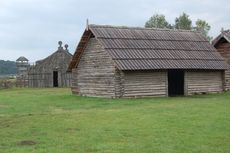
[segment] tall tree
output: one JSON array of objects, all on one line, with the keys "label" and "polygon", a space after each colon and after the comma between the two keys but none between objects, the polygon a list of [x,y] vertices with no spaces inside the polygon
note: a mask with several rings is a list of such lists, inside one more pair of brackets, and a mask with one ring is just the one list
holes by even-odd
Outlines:
[{"label": "tall tree", "polygon": [[164,15],[160,14],[155,14],[151,17],[150,18],[145,24],[145,27],[148,28],[170,28],[172,27],[166,20]]},{"label": "tall tree", "polygon": [[192,22],[190,18],[189,19],[189,15],[188,15],[183,12],[183,14],[179,16],[179,17],[175,19],[175,28],[178,29],[191,30],[192,28]]},{"label": "tall tree", "polygon": [[213,37],[208,36],[208,33],[211,28],[211,26],[204,20],[199,19],[196,21],[196,25],[195,29],[198,31],[202,32],[206,38],[207,37],[209,40],[210,42],[212,38]]}]

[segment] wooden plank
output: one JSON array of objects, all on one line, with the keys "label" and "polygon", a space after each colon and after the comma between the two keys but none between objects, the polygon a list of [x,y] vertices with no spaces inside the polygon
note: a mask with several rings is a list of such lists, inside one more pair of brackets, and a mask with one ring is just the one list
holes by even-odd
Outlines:
[{"label": "wooden plank", "polygon": [[73,93],[75,93],[86,96],[94,96],[111,97],[115,97],[115,66],[107,52],[103,49],[99,43],[95,38],[91,38],[89,41],[87,46],[82,54],[77,68],[73,69],[73,76],[72,89]]},{"label": "wooden plank", "polygon": [[167,72],[165,71],[125,71],[124,74],[124,82],[123,80],[124,91],[123,96],[126,97],[133,97],[154,96],[167,96]]},{"label": "wooden plank", "polygon": [[[221,43],[217,46],[216,47],[218,51],[222,56],[223,57],[224,57],[227,63],[230,64],[230,43]],[[225,90],[230,90],[230,69],[229,69],[225,71],[224,77],[225,83],[224,81]]]},{"label": "wooden plank", "polygon": [[185,74],[185,94],[187,95],[191,95],[197,93],[199,93],[222,92],[224,88],[223,85],[222,74],[223,76],[223,71],[200,71],[196,70],[198,71],[186,71]]}]

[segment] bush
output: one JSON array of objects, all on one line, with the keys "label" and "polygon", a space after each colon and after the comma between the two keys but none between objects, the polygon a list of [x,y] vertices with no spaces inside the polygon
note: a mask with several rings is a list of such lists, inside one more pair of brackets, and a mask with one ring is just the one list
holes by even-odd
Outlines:
[{"label": "bush", "polygon": [[0,80],[0,89],[8,89],[13,87],[15,83],[13,81],[9,80]]}]

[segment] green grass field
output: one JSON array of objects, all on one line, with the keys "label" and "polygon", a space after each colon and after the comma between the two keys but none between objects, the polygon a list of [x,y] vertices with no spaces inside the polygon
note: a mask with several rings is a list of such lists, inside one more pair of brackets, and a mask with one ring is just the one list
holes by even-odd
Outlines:
[{"label": "green grass field", "polygon": [[102,153],[230,153],[230,91],[222,94],[204,95],[200,95],[189,97],[159,98],[127,99],[110,99],[81,97],[72,95],[70,89],[25,89],[14,89],[0,90],[0,153],[95,153],[93,152]]}]

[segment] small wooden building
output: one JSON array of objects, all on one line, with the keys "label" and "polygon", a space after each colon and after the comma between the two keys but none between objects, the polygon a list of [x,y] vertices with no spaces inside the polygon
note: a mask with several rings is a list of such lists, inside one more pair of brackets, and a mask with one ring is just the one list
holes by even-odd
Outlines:
[{"label": "small wooden building", "polygon": [[[213,45],[218,51],[225,59],[230,66],[230,31],[228,30],[226,31],[222,31],[220,35],[215,38],[212,43]],[[225,71],[225,76],[224,74],[225,80],[225,86],[226,90],[229,90],[230,88],[230,69],[229,69]]]},{"label": "small wooden building", "polygon": [[72,60],[67,71],[72,71],[73,76],[72,93],[88,96],[121,97],[163,96],[184,95],[190,95],[195,93],[218,92],[223,92],[223,78],[224,70],[228,68],[227,64],[221,56],[202,34],[197,32],[160,29],[137,28],[94,25],[89,25],[86,29],[77,47]]},{"label": "small wooden building", "polygon": [[29,85],[29,87],[70,87],[71,85],[71,73],[68,73],[67,70],[69,64],[72,57],[68,50],[68,45],[65,45],[65,50],[62,46],[62,42],[60,40],[58,50],[51,55],[46,58],[42,60],[37,61],[35,65],[31,66],[28,73]]}]

